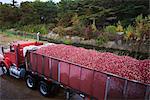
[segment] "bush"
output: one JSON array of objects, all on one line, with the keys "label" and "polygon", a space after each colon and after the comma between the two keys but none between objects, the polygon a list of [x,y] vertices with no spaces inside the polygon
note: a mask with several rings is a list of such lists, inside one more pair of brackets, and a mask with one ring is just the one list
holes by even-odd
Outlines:
[{"label": "bush", "polygon": [[67,39],[66,39],[62,42],[67,45],[73,44],[72,43],[72,41]]},{"label": "bush", "polygon": [[65,31],[63,27],[61,26],[57,26],[59,27],[54,27],[56,28],[52,29],[53,32],[59,34],[61,36],[65,35]]},{"label": "bush", "polygon": [[100,35],[96,40],[97,45],[101,45],[107,42],[108,41],[108,37],[105,35]]},{"label": "bush", "polygon": [[117,30],[116,32],[116,26],[112,25],[108,25],[110,26],[106,26],[106,28],[104,30],[105,32],[113,34],[116,34]]},{"label": "bush", "polygon": [[49,30],[53,30],[51,29],[55,28],[55,24],[51,23],[49,24],[47,24],[48,31]]},{"label": "bush", "polygon": [[91,25],[88,26],[83,29],[83,33],[82,34],[85,39],[90,39],[95,37],[96,32],[94,32]]},{"label": "bush", "polygon": [[116,29],[117,32],[123,32],[123,26],[122,26],[120,21],[118,21]]},{"label": "bush", "polygon": [[139,38],[143,38],[144,36],[148,36],[150,29],[150,24],[149,19],[150,21],[150,16],[145,17],[145,19],[142,15],[138,15],[140,16],[137,16],[135,20],[136,22],[135,26],[136,24],[135,30],[136,28],[135,33],[135,35]]},{"label": "bush", "polygon": [[43,26],[40,26],[39,31],[41,34],[48,34],[48,30],[45,25],[41,25]]},{"label": "bush", "polygon": [[27,25],[20,28],[19,29],[26,32],[35,33],[40,32],[42,34],[47,34],[48,33],[48,29],[46,25],[42,24],[38,25]]},{"label": "bush", "polygon": [[84,37],[85,35],[85,26],[81,25],[81,24],[77,25],[72,26],[72,36],[77,36]]},{"label": "bush", "polygon": [[129,25],[126,30],[125,32],[126,34],[125,35],[126,39],[128,39],[134,34],[134,30],[133,26]]},{"label": "bush", "polygon": [[28,26],[24,26],[20,29],[23,31],[33,33],[34,31],[34,25],[26,25]]}]

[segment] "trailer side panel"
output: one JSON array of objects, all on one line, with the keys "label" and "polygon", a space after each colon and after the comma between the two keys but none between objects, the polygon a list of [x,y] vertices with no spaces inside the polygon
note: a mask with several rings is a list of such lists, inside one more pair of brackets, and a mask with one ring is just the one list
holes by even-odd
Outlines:
[{"label": "trailer side panel", "polygon": [[51,59],[51,66],[52,74],[52,78],[57,81],[58,79],[58,67],[59,61],[54,59]]},{"label": "trailer side panel", "polygon": [[113,98],[114,99],[118,99],[122,100],[124,98],[123,95],[124,88],[125,82],[125,80],[121,79],[111,76],[110,83],[109,91],[108,95],[108,99],[111,100]]},{"label": "trailer side panel", "polygon": [[70,67],[68,63],[63,62],[59,62],[60,66],[60,81],[62,84],[69,85],[69,77]]},{"label": "trailer side panel", "polygon": [[93,90],[92,88],[93,92],[92,92],[94,97],[96,97],[100,100],[104,100],[105,95],[105,91],[106,85],[107,75],[97,72],[95,72],[94,77],[93,86]]},{"label": "trailer side panel", "polygon": [[49,77],[50,76],[49,72],[50,73],[49,60],[49,58],[47,57],[44,58],[44,64],[45,62],[44,66],[45,64],[44,68],[45,67],[44,69],[44,73],[46,77]]},{"label": "trailer side panel", "polygon": [[80,90],[88,94],[92,95],[93,81],[94,76],[93,73],[94,71],[88,69],[82,68],[81,78],[80,85]]},{"label": "trailer side panel", "polygon": [[81,67],[76,66],[74,65],[70,65],[70,70],[69,83],[71,87],[77,90],[80,90],[80,81],[81,71]]}]

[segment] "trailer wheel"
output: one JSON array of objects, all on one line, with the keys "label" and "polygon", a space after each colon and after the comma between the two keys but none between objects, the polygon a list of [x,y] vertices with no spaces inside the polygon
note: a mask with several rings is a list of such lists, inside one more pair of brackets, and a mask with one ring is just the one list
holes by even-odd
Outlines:
[{"label": "trailer wheel", "polygon": [[42,95],[48,97],[50,94],[50,88],[46,82],[42,81],[39,83],[39,91],[41,94]]},{"label": "trailer wheel", "polygon": [[92,100],[90,99],[81,97],[79,94],[74,93],[70,95],[69,100]]},{"label": "trailer wheel", "polygon": [[36,89],[37,84],[36,80],[31,76],[29,74],[26,78],[26,84],[28,88],[32,89]]}]

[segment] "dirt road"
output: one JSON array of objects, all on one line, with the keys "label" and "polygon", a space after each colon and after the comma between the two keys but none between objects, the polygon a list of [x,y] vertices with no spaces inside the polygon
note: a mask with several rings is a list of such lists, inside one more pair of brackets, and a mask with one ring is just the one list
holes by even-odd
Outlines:
[{"label": "dirt road", "polygon": [[62,93],[57,94],[57,96],[53,97],[46,98],[46,97],[41,96],[39,92],[37,91],[39,90],[31,90],[28,88],[27,88],[25,83],[24,80],[16,79],[13,77],[4,76],[3,79],[1,76],[0,79],[0,100],[64,100],[63,97],[64,99],[64,94]]},{"label": "dirt road", "polygon": [[[37,91],[39,90],[31,90],[28,88],[27,88],[24,80],[16,79],[13,77],[4,76],[3,79],[1,76],[0,79],[0,100],[64,100],[64,96],[63,92],[58,94],[57,96],[52,98],[50,97],[48,98],[41,96],[39,92]],[[25,40],[25,39],[18,37],[13,37],[12,35],[12,37],[2,34],[0,34],[0,47],[3,46],[7,47],[7,45],[13,41],[20,40]],[[1,54],[1,49],[0,52]]]}]

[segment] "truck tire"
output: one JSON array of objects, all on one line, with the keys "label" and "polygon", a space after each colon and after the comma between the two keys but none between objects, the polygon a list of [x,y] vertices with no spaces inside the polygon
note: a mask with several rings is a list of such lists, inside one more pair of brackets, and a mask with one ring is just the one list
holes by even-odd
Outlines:
[{"label": "truck tire", "polygon": [[35,79],[30,75],[29,74],[26,78],[26,83],[27,87],[34,90],[35,88],[36,90],[37,84],[37,83]]},{"label": "truck tire", "polygon": [[75,94],[71,95],[71,96],[69,100],[92,100],[90,99],[84,98],[84,99],[78,94]]},{"label": "truck tire", "polygon": [[9,68],[8,70],[3,62],[0,64],[0,67],[2,67],[3,73],[7,75],[9,75]]},{"label": "truck tire", "polygon": [[50,94],[50,88],[46,82],[42,81],[40,81],[39,86],[39,90],[40,94],[46,97],[48,97]]}]

